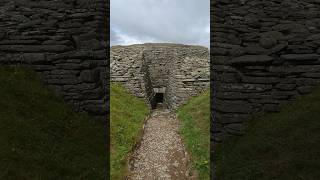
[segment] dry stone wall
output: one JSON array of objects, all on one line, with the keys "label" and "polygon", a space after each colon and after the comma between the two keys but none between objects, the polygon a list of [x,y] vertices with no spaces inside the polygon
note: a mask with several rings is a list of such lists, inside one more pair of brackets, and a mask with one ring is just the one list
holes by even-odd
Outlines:
[{"label": "dry stone wall", "polygon": [[211,2],[211,57],[212,67],[211,71],[212,95],[212,126],[211,130],[213,142],[221,142],[226,135],[239,135],[243,133],[242,126],[242,121],[252,113],[261,112],[277,112],[282,105],[289,103],[302,95],[310,92],[313,86],[320,83],[320,1],[314,0],[215,0]]},{"label": "dry stone wall", "polygon": [[107,118],[108,104],[107,90],[108,82],[108,51],[106,51],[109,42],[108,31],[108,2],[104,0],[0,0],[0,64],[5,65],[14,65],[23,64],[34,68],[42,77],[45,83],[52,89],[61,94],[66,101],[73,106],[76,111],[85,111],[95,116]]},{"label": "dry stone wall", "polygon": [[210,73],[209,66],[209,52],[207,48],[199,46],[194,46],[174,44],[158,43],[149,43],[145,44],[124,46],[115,46],[111,47],[110,65],[111,71],[111,81],[120,82],[126,86],[134,95],[145,99],[148,104],[151,106],[155,93],[164,93],[164,102],[167,107],[171,109],[175,109],[186,101],[190,96],[194,96],[209,88]]}]

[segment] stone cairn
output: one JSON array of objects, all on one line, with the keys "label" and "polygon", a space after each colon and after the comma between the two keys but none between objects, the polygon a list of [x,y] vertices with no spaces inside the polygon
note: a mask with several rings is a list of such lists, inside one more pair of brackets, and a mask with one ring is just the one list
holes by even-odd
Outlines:
[{"label": "stone cairn", "polygon": [[199,46],[194,46],[177,44],[155,43],[144,44],[125,46],[115,46],[111,47],[110,62],[111,77],[110,80],[114,82],[120,82],[134,95],[145,99],[147,104],[152,105],[154,97],[156,93],[163,93],[165,106],[171,109],[175,109],[185,102],[189,97],[197,95],[207,89],[209,89],[210,72],[209,65],[209,52],[207,48]]},{"label": "stone cairn", "polygon": [[63,96],[66,102],[72,105],[75,111],[84,111],[94,116],[102,118],[106,121],[108,110],[108,75],[107,71],[109,63],[108,60],[108,33],[108,4],[103,0],[39,0],[35,1],[31,0],[0,0],[0,64],[5,65],[17,65],[21,64],[29,66],[39,73],[48,87]]}]

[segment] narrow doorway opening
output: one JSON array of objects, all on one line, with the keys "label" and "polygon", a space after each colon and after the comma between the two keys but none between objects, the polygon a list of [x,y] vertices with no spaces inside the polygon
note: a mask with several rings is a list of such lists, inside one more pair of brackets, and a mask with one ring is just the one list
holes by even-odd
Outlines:
[{"label": "narrow doorway opening", "polygon": [[163,93],[156,93],[153,99],[153,102],[152,109],[161,108],[163,108]]}]

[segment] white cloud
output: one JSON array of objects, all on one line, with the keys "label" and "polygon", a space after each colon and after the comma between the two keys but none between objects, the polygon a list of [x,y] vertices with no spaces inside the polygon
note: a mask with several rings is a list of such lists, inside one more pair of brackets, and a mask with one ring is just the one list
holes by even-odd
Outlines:
[{"label": "white cloud", "polygon": [[125,45],[130,44],[150,42],[164,42],[188,44],[197,44],[209,47],[210,39],[210,9],[209,0],[111,0],[111,18],[110,22],[111,28],[111,45],[121,44]]}]

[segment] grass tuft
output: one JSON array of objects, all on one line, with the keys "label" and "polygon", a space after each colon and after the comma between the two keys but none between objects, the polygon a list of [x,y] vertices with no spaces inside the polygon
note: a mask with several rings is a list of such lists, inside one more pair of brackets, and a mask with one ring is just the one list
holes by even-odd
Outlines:
[{"label": "grass tuft", "polygon": [[91,180],[106,179],[107,149],[105,145],[105,129],[103,124],[91,118],[85,114],[78,114],[73,112],[70,107],[64,104],[63,100],[47,90],[38,77],[33,71],[22,67],[0,67],[0,141],[1,146],[0,151],[0,179],[4,179],[8,180],[13,179],[59,179],[63,180],[76,179]]},{"label": "grass tuft", "polygon": [[262,180],[268,180],[272,179],[281,180],[318,180],[320,176],[320,113],[319,109],[320,105],[320,88],[316,88],[313,93],[299,99],[293,103],[283,108],[280,113],[267,114],[261,117],[252,117],[246,122],[247,130],[246,134],[241,137],[230,137],[216,147],[214,158],[216,159],[216,171],[217,179],[222,180],[253,180],[257,179]]},{"label": "grass tuft", "polygon": [[206,180],[210,178],[210,93],[211,92],[207,91],[202,94],[196,97],[191,98],[187,103],[178,109],[177,114],[182,123],[180,131],[185,144],[186,144],[187,150],[191,155],[192,165],[197,170],[200,179]]},{"label": "grass tuft", "polygon": [[145,117],[147,116],[149,112],[148,108],[142,99],[135,97],[128,92],[124,87],[117,83],[111,83],[110,104],[110,108],[111,130],[110,134],[111,144],[111,159],[110,163],[111,169],[111,179],[122,179],[126,174],[126,164],[128,156],[134,145],[137,141],[141,133]]}]

